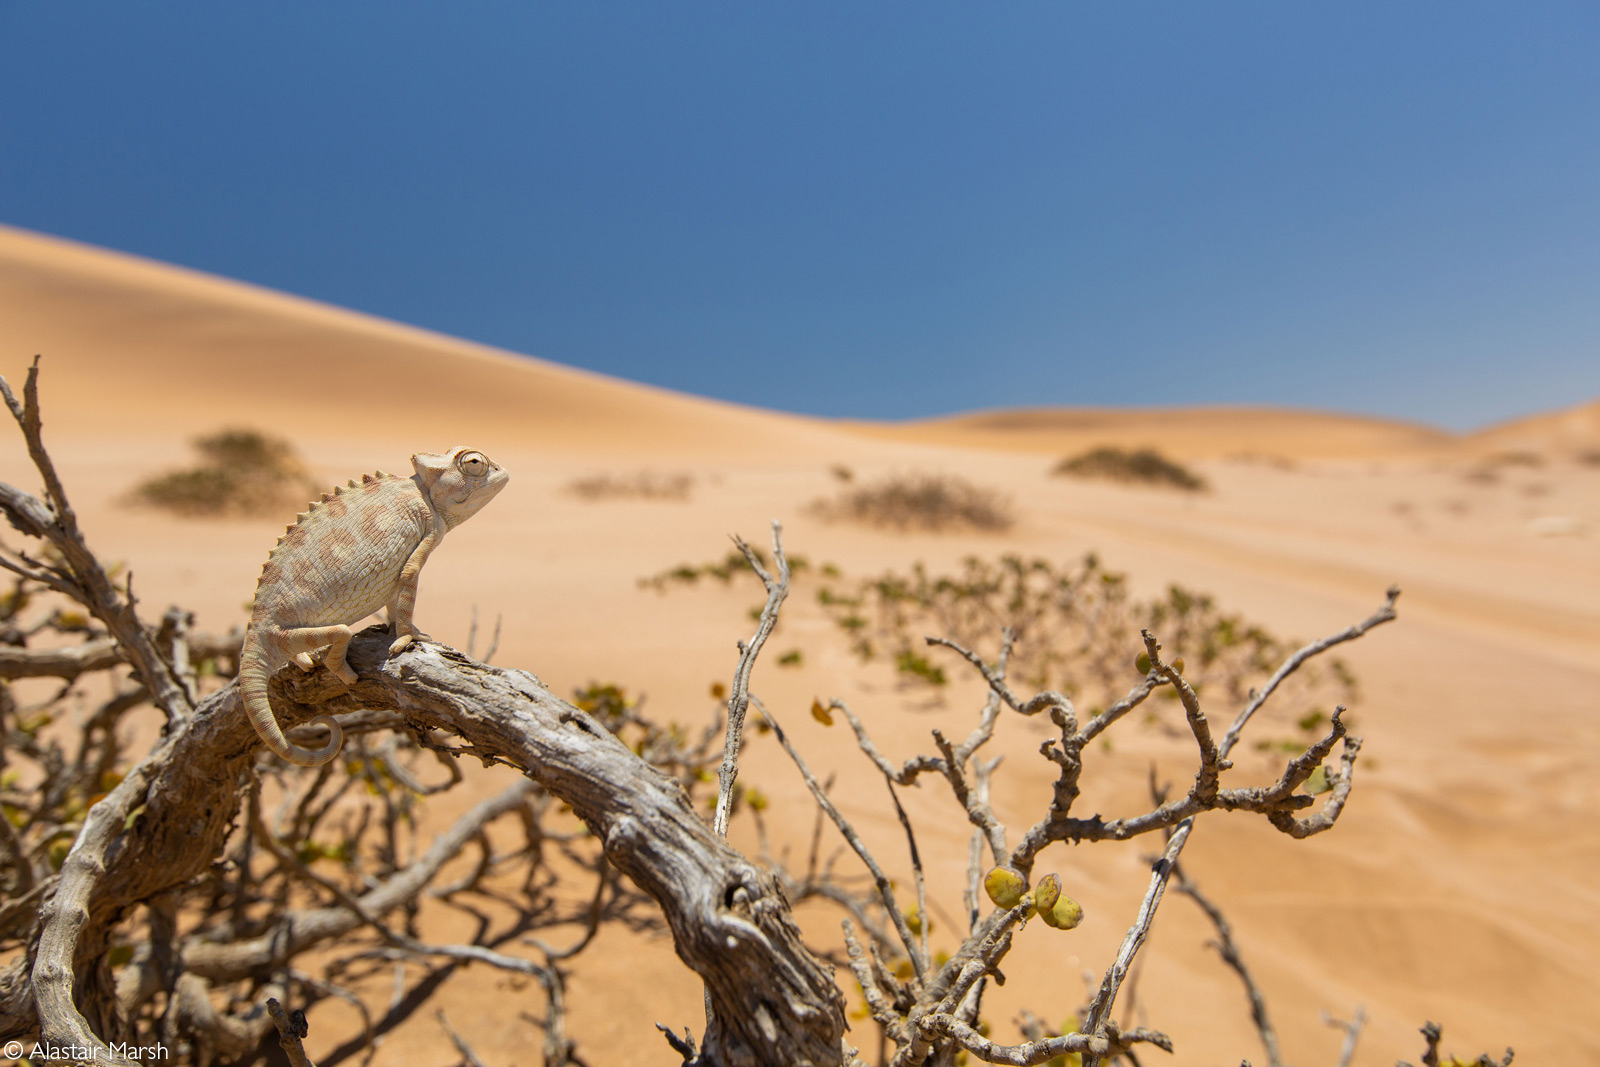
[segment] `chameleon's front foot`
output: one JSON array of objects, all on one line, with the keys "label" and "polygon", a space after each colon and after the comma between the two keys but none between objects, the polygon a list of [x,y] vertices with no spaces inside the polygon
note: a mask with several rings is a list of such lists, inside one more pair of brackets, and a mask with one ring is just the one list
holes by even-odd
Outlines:
[{"label": "chameleon's front foot", "polygon": [[348,686],[354,686],[358,680],[358,675],[347,663],[342,660],[335,664],[328,664],[329,670]]}]

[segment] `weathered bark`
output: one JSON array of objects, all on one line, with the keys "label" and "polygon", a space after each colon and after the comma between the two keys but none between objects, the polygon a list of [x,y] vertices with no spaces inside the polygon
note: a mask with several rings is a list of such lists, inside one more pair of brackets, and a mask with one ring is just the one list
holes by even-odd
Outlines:
[{"label": "weathered bark", "polygon": [[[704,979],[710,994],[711,1016],[701,1055],[707,1064],[838,1064],[842,1058],[843,1000],[828,969],[805,948],[777,880],[717,837],[676,782],[654,769],[586,714],[557,698],[529,673],[486,666],[440,645],[423,644],[387,659],[388,636],[370,631],[353,640],[347,655],[360,680],[348,690],[324,670],[303,677],[288,667],[274,681],[275,702],[286,727],[326,712],[394,710],[420,733],[442,732],[465,740],[462,753],[516,767],[574,809],[602,843],[608,860],[661,905],[681,959]],[[44,922],[33,979],[44,1037],[58,1044],[81,1043],[117,1030],[118,1021],[106,1012],[117,1000],[99,966],[113,925],[129,907],[201,874],[218,854],[238,812],[241,782],[260,747],[232,685],[174,724],[165,740],[97,808],[89,821],[111,839],[77,865],[70,860]],[[18,989],[0,979],[0,1021],[11,1027],[19,1016]]]},{"label": "weathered bark", "polygon": [[702,977],[710,993],[711,1018],[702,1053],[707,1062],[731,1065],[840,1063],[845,1025],[843,999],[828,969],[804,947],[777,879],[730,847],[693,808],[681,787],[635,754],[588,715],[555,697],[530,673],[485,666],[441,645],[428,645],[385,661],[386,637],[366,633],[351,644],[349,659],[361,679],[348,693],[326,672],[288,681],[291,693],[303,700],[320,700],[318,711],[382,708],[397,711],[416,729],[442,730],[469,743],[467,754],[516,766],[574,809],[602,843],[608,860],[661,905],[681,960]]}]

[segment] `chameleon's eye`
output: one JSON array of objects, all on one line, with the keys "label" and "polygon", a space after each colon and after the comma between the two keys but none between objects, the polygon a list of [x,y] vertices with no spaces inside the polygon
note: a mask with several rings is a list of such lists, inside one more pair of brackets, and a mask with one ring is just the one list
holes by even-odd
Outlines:
[{"label": "chameleon's eye", "polygon": [[479,452],[468,452],[462,454],[458,461],[459,468],[466,474],[473,477],[479,477],[488,472],[490,464],[487,459]]}]

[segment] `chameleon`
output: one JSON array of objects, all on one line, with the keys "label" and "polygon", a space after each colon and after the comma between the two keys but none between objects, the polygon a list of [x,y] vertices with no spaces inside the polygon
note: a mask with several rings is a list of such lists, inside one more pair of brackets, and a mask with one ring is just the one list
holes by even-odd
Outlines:
[{"label": "chameleon", "polygon": [[316,667],[311,653],[324,646],[323,665],[348,685],[358,680],[345,657],[354,624],[383,607],[395,638],[389,649],[390,656],[427,637],[416,628],[413,617],[420,570],[446,533],[482,509],[509,482],[509,474],[480,451],[459,446],[441,454],[417,453],[410,458],[416,474],[409,478],[378,472],[324,494],[288,527],[263,566],[241,652],[237,677],[247,715],[266,746],[292,764],[317,767],[335,758],[343,743],[343,731],[330,715],[314,719],[328,730],[331,740],[321,750],[299,747],[288,742],[270,706],[267,681],[275,671],[289,662],[308,672]]}]

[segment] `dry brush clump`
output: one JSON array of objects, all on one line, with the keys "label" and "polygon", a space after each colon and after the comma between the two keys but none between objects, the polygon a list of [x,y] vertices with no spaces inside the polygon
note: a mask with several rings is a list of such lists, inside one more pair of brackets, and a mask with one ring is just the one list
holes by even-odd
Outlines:
[{"label": "dry brush clump", "polygon": [[1149,448],[1131,450],[1105,445],[1062,460],[1051,470],[1054,475],[1108,480],[1130,484],[1169,488],[1193,492],[1207,489],[1205,480],[1180,464]]},{"label": "dry brush clump", "polygon": [[686,473],[661,473],[644,471],[625,475],[597,474],[574,480],[565,487],[568,493],[590,502],[619,499],[688,501],[695,479]]},{"label": "dry brush clump", "polygon": [[273,513],[305,502],[318,489],[289,442],[246,428],[230,428],[196,438],[192,444],[203,460],[194,467],[160,474],[139,484],[129,496],[129,502],[166,510],[185,516],[248,516]]},{"label": "dry brush clump", "polygon": [[[1255,813],[1295,839],[1330,829],[1350,795],[1359,744],[1338,714],[1264,785],[1225,783],[1229,752],[1260,707],[1309,659],[1393,617],[1393,598],[1367,621],[1291,654],[1217,739],[1193,687],[1151,633],[1140,635],[1149,670],[1123,698],[1094,715],[1080,715],[1064,692],[1015,690],[1010,634],[988,660],[954,640],[933,642],[980,677],[989,692],[966,738],[932,737],[932,749],[895,763],[879,751],[852,709],[835,700],[812,711],[846,719],[874,773],[882,775],[911,849],[910,877],[889,877],[752,687],[755,664],[778,622],[792,575],[775,525],[771,557],[737,546],[767,594],[715,714],[698,732],[658,722],[618,685],[595,683],[563,702],[527,672],[489,666],[439,643],[421,642],[392,657],[381,627],[356,636],[348,655],[357,683],[286,668],[272,679],[274,701],[289,732],[333,713],[349,736],[345,759],[316,769],[293,769],[263,756],[233,683],[239,636],[202,637],[181,610],[145,625],[128,580],[117,582],[90,550],[40,433],[36,364],[20,402],[3,387],[45,488],[42,497],[0,483],[0,510],[33,547],[0,552],[14,580],[0,619],[0,884],[0,1040],[39,1040],[71,1059],[130,1063],[129,1046],[189,1064],[260,1062],[274,1041],[299,1065],[329,1003],[348,1004],[364,1023],[321,1061],[370,1060],[393,1027],[420,1010],[457,969],[476,964],[514,975],[543,1034],[539,1056],[547,1066],[579,1062],[566,1022],[567,968],[607,924],[663,928],[707,990],[703,1032],[666,1034],[687,1065],[862,1063],[846,1042],[846,1003],[830,966],[801,941],[791,907],[814,900],[845,912],[838,958],[855,978],[899,1065],[955,1063],[961,1054],[994,1063],[1042,1063],[1063,1055],[1091,1064],[1171,1041],[1156,1030],[1119,1028],[1111,1010],[1197,819],[1220,809]],[[1164,850],[1123,945],[1073,1031],[1005,1047],[986,1036],[981,996],[1032,915],[1057,928],[1026,936],[1066,936],[1076,917],[1069,890],[1033,873],[1052,844],[1125,839],[1160,834]],[[1186,793],[1108,820],[1073,810],[1089,742],[1169,688],[1197,747],[1197,777]],[[944,783],[973,836],[963,941],[947,957],[933,952],[917,835],[895,792],[925,775]],[[792,758],[819,807],[809,860],[796,868],[771,856],[760,794],[737,781],[745,718],[753,711]],[[988,801],[997,761],[983,756],[990,738],[1015,716],[1048,718],[1056,734],[1039,751],[1058,773],[1036,821],[1014,839]],[[418,832],[420,809],[471,774],[504,774],[505,785],[428,838]],[[439,907],[480,917],[472,940],[440,944],[424,936]],[[763,847],[755,860],[727,844],[727,828],[741,796]],[[830,822],[868,874],[843,872],[817,843]],[[985,870],[1013,871],[1023,895],[984,908]],[[161,734],[142,756],[124,747],[136,715]],[[441,1011],[435,1019],[469,1064],[482,1061]],[[552,887],[576,878],[584,888],[581,905]],[[1320,770],[1326,790],[1306,790]]]},{"label": "dry brush clump", "polygon": [[952,473],[891,475],[862,485],[848,484],[832,498],[815,501],[811,509],[824,518],[904,531],[997,533],[1007,531],[1015,522],[1013,505],[1003,493],[977,485]]}]

